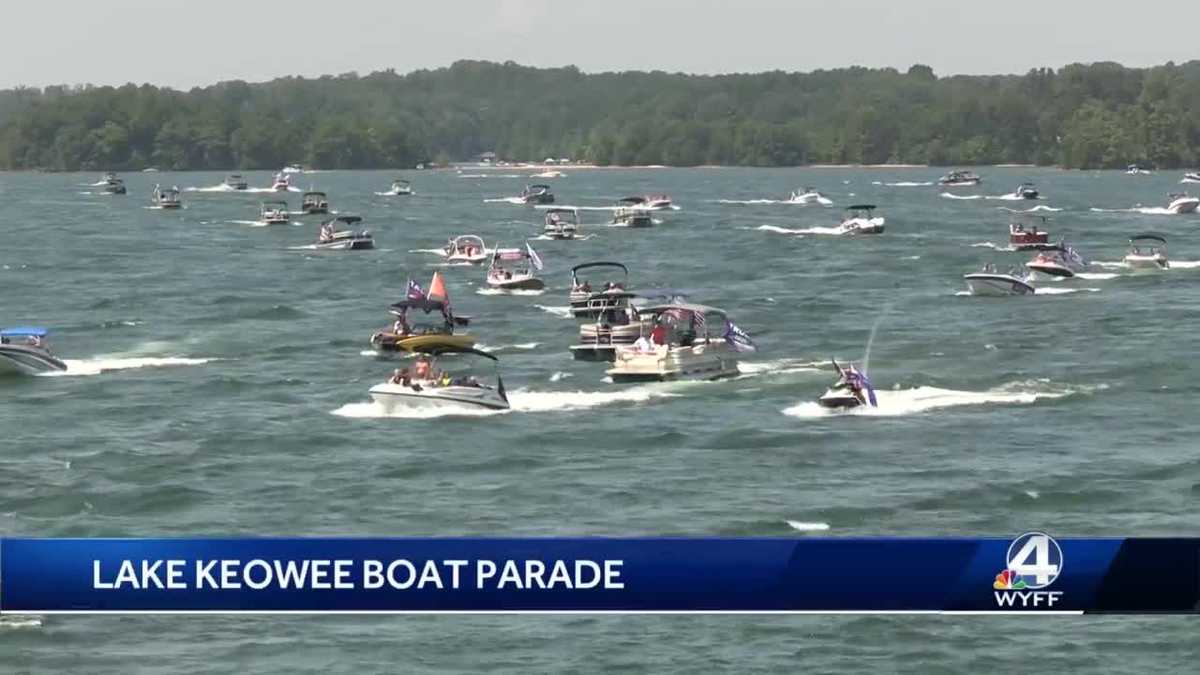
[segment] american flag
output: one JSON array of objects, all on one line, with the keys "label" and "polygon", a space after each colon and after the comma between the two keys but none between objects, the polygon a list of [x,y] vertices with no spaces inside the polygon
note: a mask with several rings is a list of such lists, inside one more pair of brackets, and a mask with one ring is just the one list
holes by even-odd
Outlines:
[{"label": "american flag", "polygon": [[707,335],[706,320],[705,315],[701,312],[693,312],[693,326],[695,335],[698,337]]},{"label": "american flag", "polygon": [[407,287],[406,298],[413,300],[422,300],[426,297],[425,292],[418,282],[417,282],[409,278]]}]

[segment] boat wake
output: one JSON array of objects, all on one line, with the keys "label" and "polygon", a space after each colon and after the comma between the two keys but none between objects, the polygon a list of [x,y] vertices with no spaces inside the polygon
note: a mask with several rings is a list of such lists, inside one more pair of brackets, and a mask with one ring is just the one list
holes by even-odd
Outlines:
[{"label": "boat wake", "polygon": [[43,626],[43,621],[42,617],[29,615],[30,616],[0,616],[0,629],[37,628]]},{"label": "boat wake", "polygon": [[[1195,269],[1200,268],[1200,261],[1174,260],[1169,260],[1169,267],[1162,271],[1166,272],[1175,269]],[[1099,267],[1111,269],[1130,269],[1127,263],[1120,261],[1094,261],[1091,263]],[[1075,276],[1082,276],[1078,274]]]},{"label": "boat wake", "polygon": [[[262,221],[234,220],[228,221],[232,224],[241,225],[258,228],[266,227],[270,227],[274,225],[282,225],[282,223],[273,224]],[[304,225],[303,223],[291,221],[287,225],[298,226]]]},{"label": "boat wake", "polygon": [[1081,272],[1079,272],[1074,275],[1077,278],[1092,280],[1106,280],[1116,278],[1121,275],[1114,273]]},{"label": "boat wake", "polygon": [[1016,249],[1009,244],[999,245],[992,242],[980,242],[970,245],[973,247],[988,248],[999,251],[1015,251]]},{"label": "boat wake", "polygon": [[944,192],[939,195],[943,198],[958,200],[975,200],[982,199],[983,195],[959,195],[948,192]]},{"label": "boat wake", "polygon": [[761,231],[772,232],[782,234],[801,234],[803,230],[792,229],[771,225],[761,225],[754,229]]},{"label": "boat wake", "polygon": [[1135,213],[1147,215],[1180,215],[1164,207],[1136,207],[1125,209],[1108,209],[1093,207],[1088,210],[1093,212],[1104,213]]},{"label": "boat wake", "polygon": [[480,287],[475,290],[476,294],[487,296],[507,295],[520,296],[538,296],[545,293],[545,289],[531,290],[533,289],[505,289],[485,287]]},{"label": "boat wake", "polygon": [[534,307],[551,314],[564,318],[572,318],[572,315],[570,306],[546,306],[535,304]]},{"label": "boat wake", "polygon": [[933,186],[934,182],[922,182],[902,181],[900,182],[890,182],[884,183],[885,186],[890,187],[924,187]]},{"label": "boat wake", "polygon": [[803,206],[814,202],[824,206],[829,206],[833,204],[833,201],[824,197],[819,197],[821,198],[797,200],[788,199],[784,200],[774,199],[757,199],[743,200],[723,199],[713,200],[714,203],[730,205],[790,205]]},{"label": "boat wake", "polygon": [[1070,294],[1082,292],[1098,292],[1102,289],[1096,288],[1060,288],[1038,287],[1035,290],[1035,295],[1057,295]]},{"label": "boat wake", "polygon": [[1045,387],[1045,381],[1016,383],[981,392],[964,391],[925,386],[909,389],[887,391],[877,389],[878,407],[860,407],[849,410],[832,410],[824,408],[814,401],[801,403],[783,410],[783,414],[793,417],[807,419],[847,415],[891,417],[910,415],[948,407],[990,405],[1028,405],[1044,400],[1059,399],[1079,393],[1090,393],[1097,389],[1104,389],[1104,385],[1091,388],[1060,388],[1056,390]]},{"label": "boat wake", "polygon": [[[558,240],[544,234],[540,234],[536,237],[529,238],[532,240],[551,241]],[[594,233],[581,236],[577,236],[571,239],[571,241],[585,241],[595,237]]]},{"label": "boat wake", "polygon": [[526,204],[523,200],[517,197],[506,197],[504,198],[487,198],[483,200],[486,203],[506,203],[520,205]]},{"label": "boat wake", "polygon": [[676,397],[680,395],[667,390],[670,385],[657,384],[641,386],[623,390],[591,392],[579,391],[530,391],[522,388],[508,393],[510,410],[489,410],[466,406],[447,406],[438,408],[394,406],[390,411],[374,402],[348,404],[330,412],[337,416],[364,419],[378,418],[427,419],[454,416],[488,416],[518,412],[537,413],[584,409],[624,403],[643,403],[655,399]]},{"label": "boat wake", "polygon": [[739,362],[738,369],[742,376],[749,376],[779,374],[802,372],[818,372],[828,365],[825,361],[819,362],[803,361],[796,359],[780,359],[760,362],[748,361]]},{"label": "boat wake", "polygon": [[538,342],[530,342],[528,343],[521,343],[510,345],[506,345],[492,346],[484,344],[477,344],[476,348],[484,352],[495,353],[515,350],[526,351],[537,349],[542,344]]},{"label": "boat wake", "polygon": [[1044,212],[1059,212],[1063,210],[1062,208],[1058,208],[1044,205],[1037,205],[1027,209],[1020,211],[1025,213]]},{"label": "boat wake", "polygon": [[807,522],[791,520],[785,520],[786,524],[793,529],[799,531],[828,531],[830,528],[830,524],[823,522]]},{"label": "boat wake", "polygon": [[160,357],[158,358],[101,358],[77,360],[71,359],[63,359],[68,369],[62,372],[45,373],[41,375],[45,377],[68,376],[89,376],[111,371],[158,367],[173,367],[202,365],[208,363],[214,359],[173,357]]}]

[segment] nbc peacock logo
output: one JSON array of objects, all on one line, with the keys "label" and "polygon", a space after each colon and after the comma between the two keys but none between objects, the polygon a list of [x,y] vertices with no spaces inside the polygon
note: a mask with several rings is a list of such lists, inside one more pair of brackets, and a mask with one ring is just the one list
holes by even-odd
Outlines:
[{"label": "nbc peacock logo", "polygon": [[1027,585],[1020,575],[1012,570],[1006,569],[997,574],[993,583],[993,588],[997,590],[1021,590],[1026,589]]}]

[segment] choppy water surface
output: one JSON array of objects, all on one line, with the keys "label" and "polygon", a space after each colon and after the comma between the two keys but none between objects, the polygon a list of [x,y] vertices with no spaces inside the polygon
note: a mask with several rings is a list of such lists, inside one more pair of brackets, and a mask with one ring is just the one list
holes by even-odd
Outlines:
[{"label": "choppy water surface", "polygon": [[[1013,534],[1038,527],[1057,535],[1196,535],[1199,478],[1196,355],[1200,349],[1200,217],[1158,214],[1179,176],[984,168],[985,185],[942,194],[935,169],[625,170],[575,170],[552,182],[561,204],[604,205],[627,193],[668,192],[682,208],[648,231],[593,226],[604,214],[584,211],[586,241],[533,241],[547,265],[548,290],[540,296],[482,294],[482,269],[441,267],[427,251],[464,232],[512,247],[540,233],[538,213],[501,201],[531,180],[513,172],[410,172],[417,195],[386,197],[392,174],[351,172],[304,174],[296,184],[328,191],[334,210],[364,215],[380,249],[366,252],[311,252],[318,219],[297,217],[291,226],[255,227],[260,195],[220,192],[218,173],[127,175],[128,197],[92,195],[94,175],[0,175],[0,195],[6,205],[0,324],[46,324],[71,368],[65,376],[5,380],[0,420],[0,532],[29,535],[887,535]],[[794,617],[62,618],[0,620],[0,670],[254,672],[450,670],[820,670],[944,672],[1068,666],[1191,669],[1182,620],[1058,620]],[[601,367],[569,358],[577,323],[564,316],[570,266],[593,258],[625,261],[634,286],[686,288],[692,300],[723,307],[760,342],[737,379],[716,383],[622,386],[605,383]],[[367,339],[411,276],[423,282],[442,269],[457,312],[470,315],[481,343],[500,357],[515,410],[485,417],[388,417],[372,406],[366,392],[395,366],[369,354]],[[961,275],[986,262],[1017,264],[1029,256],[1005,251],[1007,215],[1000,207],[1046,207],[1053,236],[1064,235],[1095,264],[1080,279],[1042,284],[1038,296],[998,299],[963,297]],[[869,365],[882,408],[862,414],[830,415],[811,403],[832,380],[828,358],[859,359],[875,321],[880,321]],[[1173,268],[1161,275],[1134,275],[1119,265],[1128,234],[1150,228],[1168,235]],[[889,223],[880,237],[829,237],[842,205],[876,203]],[[187,208],[177,213],[146,209],[154,182],[181,186]],[[835,206],[773,204],[804,184],[819,188]],[[997,199],[1026,177],[1037,181],[1045,198],[1035,203]],[[269,185],[268,173],[250,173],[251,184]]]}]

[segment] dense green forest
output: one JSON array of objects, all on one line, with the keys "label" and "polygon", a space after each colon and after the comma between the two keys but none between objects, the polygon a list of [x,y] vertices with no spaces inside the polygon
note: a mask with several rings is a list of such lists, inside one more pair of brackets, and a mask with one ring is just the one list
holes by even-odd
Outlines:
[{"label": "dense green forest", "polygon": [[470,159],[487,150],[514,161],[564,156],[603,164],[734,165],[772,166],[823,163],[926,163],[936,165],[1027,163],[1087,168],[1119,167],[1131,162],[1159,168],[1194,166],[1200,139],[1200,61],[1135,70],[1110,62],[1034,70],[1022,76],[938,76],[920,64],[905,71],[857,68],[807,73],[774,72],[710,76],[646,72],[586,74],[575,68],[538,69],[507,63],[465,61],[437,70],[280,79],[256,85],[234,80],[185,92],[152,86],[24,88],[0,92],[0,168],[62,170],[277,168],[292,162],[320,168],[396,168],[423,162]]}]

